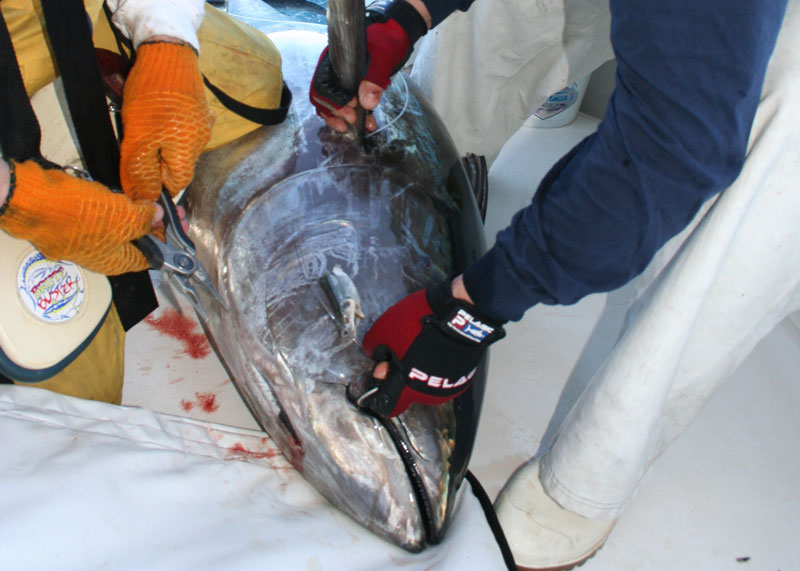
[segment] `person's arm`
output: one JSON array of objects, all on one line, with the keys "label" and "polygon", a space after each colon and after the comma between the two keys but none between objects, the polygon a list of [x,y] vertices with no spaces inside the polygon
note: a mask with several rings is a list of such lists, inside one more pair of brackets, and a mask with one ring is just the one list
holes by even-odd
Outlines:
[{"label": "person's arm", "polygon": [[418,12],[423,19],[428,29],[432,29],[432,18],[430,13],[425,3],[421,0],[404,0],[409,4]]},{"label": "person's arm", "polygon": [[156,200],[164,185],[173,196],[191,183],[196,162],[210,139],[213,116],[207,102],[198,60],[199,46],[197,34],[205,9],[203,0],[182,0],[167,2],[160,0],[108,0],[113,22],[133,43],[136,50],[135,63],[124,85],[122,115],[124,134],[121,146],[120,174],[123,190],[134,199]]},{"label": "person's arm", "polygon": [[460,300],[464,301],[471,305],[474,305],[474,302],[468,292],[464,284],[463,277],[463,273],[454,278],[451,283],[451,292],[453,297]]},{"label": "person's arm", "polygon": [[45,169],[33,160],[8,163],[0,159],[0,229],[17,238],[30,241],[42,254],[50,258],[72,261],[90,270],[109,275],[113,275],[146,269],[150,265],[130,241],[149,232],[160,215],[156,204],[146,201],[134,201],[123,194],[112,192],[101,184],[74,177],[58,169]]},{"label": "person's arm", "polygon": [[157,200],[163,185],[173,197],[192,181],[196,162],[210,139],[214,115],[208,105],[197,55],[190,45],[160,41],[141,44],[137,51],[136,61],[124,84],[121,114],[124,130],[120,151],[120,177],[124,192],[134,199]]},{"label": "person's arm", "polygon": [[501,320],[517,320],[534,304],[571,304],[591,293],[609,291],[625,284],[644,269],[658,249],[690,222],[706,200],[731,184],[741,170],[767,64],[774,46],[786,4],[785,0],[774,0],[756,5],[746,1],[701,3],[685,0],[672,2],[627,0],[612,2],[612,41],[617,59],[616,88],[600,128],[556,164],[541,183],[530,206],[517,213],[507,228],[500,232],[492,249],[464,272],[464,283],[477,308]]}]

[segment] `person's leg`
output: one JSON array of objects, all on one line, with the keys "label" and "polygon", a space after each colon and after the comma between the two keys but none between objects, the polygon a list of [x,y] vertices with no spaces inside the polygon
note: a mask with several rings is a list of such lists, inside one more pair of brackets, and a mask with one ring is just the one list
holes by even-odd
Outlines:
[{"label": "person's leg", "polygon": [[460,153],[473,153],[485,156],[490,165],[506,142],[548,96],[590,73],[613,56],[609,38],[609,15],[608,0],[559,0],[544,2],[511,2],[491,0],[475,2],[466,13],[456,12],[419,41],[416,49],[411,77],[431,101],[444,122]]},{"label": "person's leg", "polygon": [[[692,420],[705,402],[777,322],[800,306],[800,233],[796,228],[800,213],[800,196],[793,188],[800,176],[800,79],[796,72],[800,63],[800,3],[791,1],[764,84],[762,99],[753,126],[747,160],[739,177],[702,219],[685,244],[632,311],[622,337],[565,420],[552,446],[542,457],[520,469],[509,481],[497,501],[498,515],[520,565],[535,568],[567,568],[593,555],[634,493],[646,467]],[[576,548],[553,544],[553,536]]]}]

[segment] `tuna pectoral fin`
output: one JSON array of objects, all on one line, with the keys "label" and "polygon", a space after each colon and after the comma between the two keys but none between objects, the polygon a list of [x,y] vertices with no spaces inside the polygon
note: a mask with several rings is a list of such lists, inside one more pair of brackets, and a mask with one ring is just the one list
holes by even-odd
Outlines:
[{"label": "tuna pectoral fin", "polygon": [[471,153],[461,158],[462,164],[467,174],[468,180],[472,188],[482,220],[485,222],[486,212],[488,201],[488,167],[484,155],[479,156]]}]

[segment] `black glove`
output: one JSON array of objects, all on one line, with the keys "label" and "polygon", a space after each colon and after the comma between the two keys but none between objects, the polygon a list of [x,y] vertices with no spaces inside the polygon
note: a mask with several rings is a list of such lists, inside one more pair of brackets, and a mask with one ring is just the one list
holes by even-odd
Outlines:
[{"label": "black glove", "polygon": [[489,345],[506,335],[501,323],[483,314],[474,306],[452,297],[450,278],[443,283],[410,295],[388,309],[366,333],[362,345],[367,354],[377,361],[388,361],[390,369],[385,380],[373,379],[370,388],[358,402],[381,416],[397,416],[414,403],[432,405],[441,404],[456,397],[468,389],[475,371]]},{"label": "black glove", "polygon": [[[371,82],[385,89],[389,86],[391,76],[398,71],[408,59],[417,40],[427,32],[427,26],[422,16],[406,0],[396,0],[392,2],[375,2],[368,7],[366,22],[367,50],[369,58],[368,65],[363,72],[363,80]],[[320,116],[324,116],[343,107],[357,95],[345,89],[336,78],[326,46],[321,55],[310,86],[310,99]]]}]

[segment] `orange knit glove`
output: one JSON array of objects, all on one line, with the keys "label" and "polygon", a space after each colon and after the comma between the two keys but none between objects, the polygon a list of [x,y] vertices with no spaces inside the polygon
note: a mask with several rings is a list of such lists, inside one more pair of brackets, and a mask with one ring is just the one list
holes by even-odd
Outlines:
[{"label": "orange knit glove", "polygon": [[124,85],[122,115],[124,132],[121,147],[120,177],[124,192],[133,199],[157,200],[163,185],[174,195],[187,186],[193,178],[195,163],[210,139],[213,115],[206,102],[204,88],[198,65],[198,57],[190,45],[161,42],[141,45],[136,54],[136,61]]},{"label": "orange knit glove", "polygon": [[44,169],[32,160],[19,163],[10,162],[10,187],[5,209],[0,216],[0,229],[17,238],[28,240],[46,257],[71,261],[98,273],[113,275],[149,268],[148,262],[130,241],[149,233],[156,212],[155,204],[145,201],[133,201],[122,193],[113,193],[102,184],[77,178],[57,169]]}]

